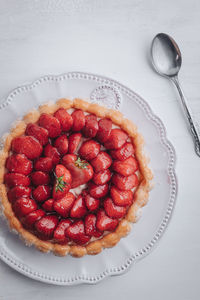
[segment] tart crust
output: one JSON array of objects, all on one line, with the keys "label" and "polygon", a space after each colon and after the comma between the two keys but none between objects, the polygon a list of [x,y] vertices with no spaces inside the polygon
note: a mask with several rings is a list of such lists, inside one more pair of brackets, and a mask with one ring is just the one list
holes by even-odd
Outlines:
[{"label": "tart crust", "polygon": [[[143,153],[143,147],[144,141],[142,136],[138,133],[136,125],[129,120],[124,118],[121,112],[106,108],[96,104],[87,102],[77,98],[72,101],[67,99],[59,99],[56,103],[52,104],[47,103],[39,107],[39,110],[33,110],[26,114],[20,122],[19,120],[6,136],[4,136],[4,144],[3,149],[0,154],[0,187],[1,209],[9,224],[11,230],[13,230],[19,234],[26,244],[28,246],[34,245],[38,249],[43,252],[48,252],[52,251],[55,255],[64,256],[69,254],[75,257],[81,257],[87,254],[90,255],[95,255],[101,252],[105,248],[109,248],[114,246],[119,242],[121,238],[126,236],[131,231],[131,223],[137,222],[138,218],[138,213],[142,206],[146,205],[151,187],[151,181],[153,177],[152,173],[148,166],[148,159]],[[120,220],[119,224],[114,232],[108,233],[96,240],[90,242],[84,246],[72,245],[61,245],[41,240],[36,236],[24,228],[20,222],[16,217],[7,196],[7,191],[4,182],[5,165],[10,149],[12,139],[23,134],[24,134],[27,124],[31,122],[37,122],[41,113],[47,113],[52,114],[61,107],[67,109],[73,108],[78,109],[82,109],[83,111],[95,114],[97,117],[102,118],[106,117],[111,119],[114,124],[122,128],[126,132],[127,132],[135,148],[135,155],[139,163],[139,170],[140,174],[139,183],[134,193],[134,199],[133,203],[129,208],[125,217]]]}]

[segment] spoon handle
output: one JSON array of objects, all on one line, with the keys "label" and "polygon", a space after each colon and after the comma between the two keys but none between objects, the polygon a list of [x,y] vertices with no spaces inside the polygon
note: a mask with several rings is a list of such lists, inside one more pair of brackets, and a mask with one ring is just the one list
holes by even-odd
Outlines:
[{"label": "spoon handle", "polygon": [[191,132],[194,140],[195,146],[195,150],[197,155],[200,157],[200,141],[197,130],[193,121],[192,118],[191,114],[187,105],[187,101],[184,95],[183,91],[181,87],[177,76],[175,76],[171,78],[173,82],[177,88],[178,91],[180,96],[185,113],[188,120]]}]

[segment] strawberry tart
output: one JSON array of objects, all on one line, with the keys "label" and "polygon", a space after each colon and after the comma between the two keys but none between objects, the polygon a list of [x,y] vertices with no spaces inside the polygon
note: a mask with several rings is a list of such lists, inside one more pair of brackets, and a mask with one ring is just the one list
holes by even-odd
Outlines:
[{"label": "strawberry tart", "polygon": [[0,155],[0,191],[2,211],[8,221],[10,228],[15,230],[24,240],[27,245],[33,245],[42,252],[52,252],[57,255],[64,256],[68,253],[76,257],[80,257],[86,254],[92,255],[100,253],[102,249],[115,246],[131,229],[131,223],[136,222],[142,206],[147,203],[151,184],[152,173],[147,164],[147,160],[143,153],[143,140],[136,127],[130,120],[125,119],[121,113],[107,108],[78,99],[71,101],[67,99],[60,99],[54,104],[45,104],[25,115],[22,120],[17,122],[5,138],[4,147]]}]

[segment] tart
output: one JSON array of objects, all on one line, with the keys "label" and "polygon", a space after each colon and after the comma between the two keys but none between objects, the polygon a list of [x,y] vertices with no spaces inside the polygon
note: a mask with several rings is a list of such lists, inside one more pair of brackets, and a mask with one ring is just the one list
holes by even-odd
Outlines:
[{"label": "tart", "polygon": [[45,104],[25,115],[23,120],[17,122],[5,138],[4,147],[0,156],[0,191],[2,211],[8,221],[10,228],[16,231],[23,239],[27,245],[33,245],[42,252],[52,252],[57,255],[63,256],[70,254],[76,257],[80,257],[86,254],[93,255],[100,253],[102,249],[115,246],[131,229],[131,223],[137,222],[140,208],[147,203],[151,185],[152,173],[147,164],[147,160],[143,153],[143,138],[137,131],[136,126],[129,120],[125,119],[121,113],[107,108],[78,99],[71,101],[67,99],[60,99],[54,104]]}]

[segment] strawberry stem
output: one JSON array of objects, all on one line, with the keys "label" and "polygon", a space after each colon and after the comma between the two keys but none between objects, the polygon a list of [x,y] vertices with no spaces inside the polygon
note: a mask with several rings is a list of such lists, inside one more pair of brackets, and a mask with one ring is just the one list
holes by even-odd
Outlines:
[{"label": "strawberry stem", "polygon": [[55,188],[56,192],[61,191],[63,192],[65,187],[68,183],[63,180],[63,175],[59,177],[58,178],[55,174],[56,180],[56,187]]},{"label": "strawberry stem", "polygon": [[75,164],[78,168],[83,169],[87,169],[88,167],[87,168],[88,164],[85,160],[82,160],[79,156],[75,162]]}]

